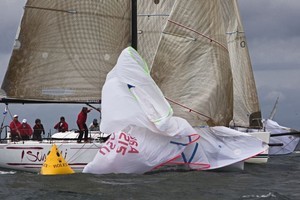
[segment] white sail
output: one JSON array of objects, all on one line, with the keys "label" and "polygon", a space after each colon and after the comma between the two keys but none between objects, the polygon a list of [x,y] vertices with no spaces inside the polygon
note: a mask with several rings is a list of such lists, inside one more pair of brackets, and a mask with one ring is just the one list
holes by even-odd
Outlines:
[{"label": "white sail", "polygon": [[[175,115],[185,118],[192,126],[207,125],[228,125],[233,116],[233,89],[229,53],[227,47],[226,31],[223,21],[223,9],[219,0],[191,0],[189,1],[176,1],[163,33],[152,67],[152,76],[165,95],[178,104],[172,104]],[[181,103],[181,106],[176,105]]]},{"label": "white sail", "polygon": [[75,0],[64,1],[58,0],[28,0],[25,6],[25,11],[22,19],[20,33],[18,39],[18,47],[14,49],[5,78],[2,85],[2,89],[6,92],[6,97],[14,99],[48,101],[99,102],[101,93],[101,89],[107,74],[113,67],[120,53],[125,47],[129,45],[131,38],[131,5],[130,1],[108,0],[110,1],[96,0],[81,1]]},{"label": "white sail", "polygon": [[[268,119],[263,121],[264,127],[265,129],[271,133],[270,142],[272,144],[282,144],[279,146],[272,146],[269,150],[269,154],[272,155],[277,155],[288,154],[294,152],[296,148],[300,141],[300,136],[295,134],[296,135],[288,135],[288,133],[294,132],[298,132],[296,130],[283,126],[280,125],[276,122],[270,119]],[[287,135],[277,136],[275,136],[282,133],[286,133]]]},{"label": "white sail", "polygon": [[108,75],[102,93],[102,112],[103,112],[100,130],[112,134],[108,141],[102,146],[92,162],[91,162],[84,168],[83,173],[90,173],[102,174],[111,173],[144,173],[165,165],[186,165],[189,169],[200,170],[215,169],[233,164],[242,161],[263,151],[267,148],[266,144],[252,136],[225,127],[199,128],[195,129],[184,119],[179,117],[173,116],[172,110],[160,90],[150,76],[148,66],[134,49],[130,48],[126,48],[121,54],[116,65]]},{"label": "white sail", "polygon": [[234,101],[233,110],[233,121],[235,126],[250,127],[261,127],[261,114],[259,106],[258,96],[255,83],[252,67],[248,50],[248,45],[246,39],[245,34],[240,16],[239,11],[237,0],[226,0],[222,2],[224,10],[224,22],[227,27],[226,33],[227,35],[228,48],[230,57],[231,69],[232,69]]},{"label": "white sail", "polygon": [[150,76],[149,69],[147,65],[135,50],[129,47],[123,50],[116,65],[108,75],[102,93],[102,119],[100,127],[101,132],[112,133],[111,137],[99,151],[92,162],[87,165],[83,172],[100,174],[107,173],[144,173],[162,164],[179,156],[182,152],[187,144],[191,143],[189,136],[197,132],[183,119],[172,116],[173,112],[169,104],[165,99],[160,90]]}]

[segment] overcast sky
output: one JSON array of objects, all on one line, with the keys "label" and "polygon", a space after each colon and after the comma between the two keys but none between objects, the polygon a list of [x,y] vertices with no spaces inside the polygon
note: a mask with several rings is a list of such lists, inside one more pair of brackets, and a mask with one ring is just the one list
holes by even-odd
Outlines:
[{"label": "overcast sky", "polygon": [[[280,124],[284,126],[295,128],[300,130],[300,20],[300,0],[239,0],[240,10],[246,35],[256,81],[262,113],[265,118],[269,116],[277,97],[279,96],[279,102],[275,120]],[[0,0],[0,82],[1,84],[8,63],[17,29],[20,22],[23,11],[25,0]],[[51,129],[57,121],[61,115],[65,116],[71,128],[77,128],[75,124],[76,118],[81,106],[63,105],[55,105],[55,109],[53,109],[54,105],[10,105],[10,110],[12,114],[19,114],[20,118],[27,118],[29,123],[33,125],[36,118],[41,118],[47,131]],[[93,118],[98,117],[97,111],[92,111],[88,119],[88,124]],[[0,104],[0,111],[4,109],[4,105]],[[12,119],[6,119],[6,124],[11,120]],[[4,119],[0,118],[1,123]]]}]

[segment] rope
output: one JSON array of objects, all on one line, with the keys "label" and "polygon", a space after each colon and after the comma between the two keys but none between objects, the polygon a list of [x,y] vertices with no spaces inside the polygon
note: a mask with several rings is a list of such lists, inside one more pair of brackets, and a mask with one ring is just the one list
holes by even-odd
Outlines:
[{"label": "rope", "polygon": [[213,119],[206,115],[201,113],[200,112],[190,108],[186,106],[175,101],[170,99],[171,98],[165,97],[167,100],[177,105],[189,110],[189,112],[193,112],[207,118],[211,120],[213,120]]},{"label": "rope", "polygon": [[88,148],[87,148],[79,154],[79,152],[89,143],[84,143],[76,152],[75,154],[71,156],[68,160],[65,160],[69,163],[73,161],[71,160],[74,160],[81,156],[83,154],[90,149],[92,149],[92,147],[96,147],[98,149],[101,147],[97,146],[93,141],[93,145],[92,145]]},{"label": "rope", "polygon": [[[278,149],[274,154],[276,154],[282,150],[286,149],[286,147],[290,145],[293,141],[297,139],[297,137],[294,137],[291,141],[287,143]],[[297,145],[296,144],[296,146],[297,146]],[[291,153],[292,153],[292,152],[291,151]]]},{"label": "rope", "polygon": [[[70,160],[74,160],[76,159],[84,153],[89,149],[90,149],[94,146],[98,147],[95,144],[94,142],[93,145],[90,146],[90,148],[88,148],[80,154],[79,155],[80,150],[82,150],[86,145],[86,143],[82,143],[84,144],[77,150],[75,154],[68,158],[68,160],[65,160],[69,163],[72,161]],[[58,141],[57,143],[53,142],[57,145],[57,148],[61,148],[64,144],[69,144],[69,142],[67,143],[62,142],[61,144],[58,144]],[[68,135],[67,133],[62,139],[65,139]],[[101,133],[100,131],[100,133],[99,136]],[[50,141],[51,143],[51,138]]]},{"label": "rope", "polygon": [[198,34],[199,35],[209,40],[211,41],[209,42],[214,42],[219,45],[227,51],[228,51],[227,47],[222,44],[216,40],[205,35],[193,29],[183,25],[174,21],[170,20],[167,20],[170,22],[176,25],[191,31]]}]

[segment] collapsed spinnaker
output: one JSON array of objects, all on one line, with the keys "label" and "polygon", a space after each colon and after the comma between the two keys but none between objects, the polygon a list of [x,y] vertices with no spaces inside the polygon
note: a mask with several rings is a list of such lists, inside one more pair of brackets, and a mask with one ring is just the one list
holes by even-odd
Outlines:
[{"label": "collapsed spinnaker", "polygon": [[139,55],[133,48],[127,47],[121,54],[115,67],[108,75],[102,91],[102,112],[101,131],[112,134],[108,141],[100,148],[93,161],[84,168],[83,173],[105,174],[110,173],[144,173],[166,165],[184,165],[193,170],[203,170],[214,169],[234,164],[256,155],[268,148],[268,145],[255,137],[224,127],[219,127],[193,128],[185,119],[173,116],[173,111],[169,104],[156,84],[151,77],[147,65]]},{"label": "collapsed spinnaker", "polygon": [[292,134],[299,132],[295,130],[290,128],[279,125],[278,123],[270,119],[268,119],[263,121],[263,122],[265,129],[271,133],[270,142],[270,144],[280,144],[277,146],[272,146],[269,150],[269,154],[272,155],[280,155],[289,154],[295,151],[297,146],[298,144],[299,146],[300,138],[300,133],[296,134]]}]

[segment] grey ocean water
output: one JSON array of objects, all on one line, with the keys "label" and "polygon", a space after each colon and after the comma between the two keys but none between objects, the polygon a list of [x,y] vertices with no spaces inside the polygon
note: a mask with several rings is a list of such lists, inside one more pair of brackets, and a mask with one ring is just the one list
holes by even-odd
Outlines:
[{"label": "grey ocean water", "polygon": [[99,175],[85,174],[46,176],[32,173],[18,172],[1,169],[0,182],[0,199],[4,200],[28,200],[41,199],[45,200],[52,199],[74,200],[81,199],[87,200],[98,199],[126,199],[130,200],[141,199],[184,199],[213,200],[217,199],[224,200],[233,200],[237,199],[246,200],[263,199],[270,200],[296,200],[300,199],[300,153],[294,153],[290,155],[271,157],[267,164],[246,164],[244,171],[235,172],[209,171],[160,171],[144,175],[122,174]]}]

